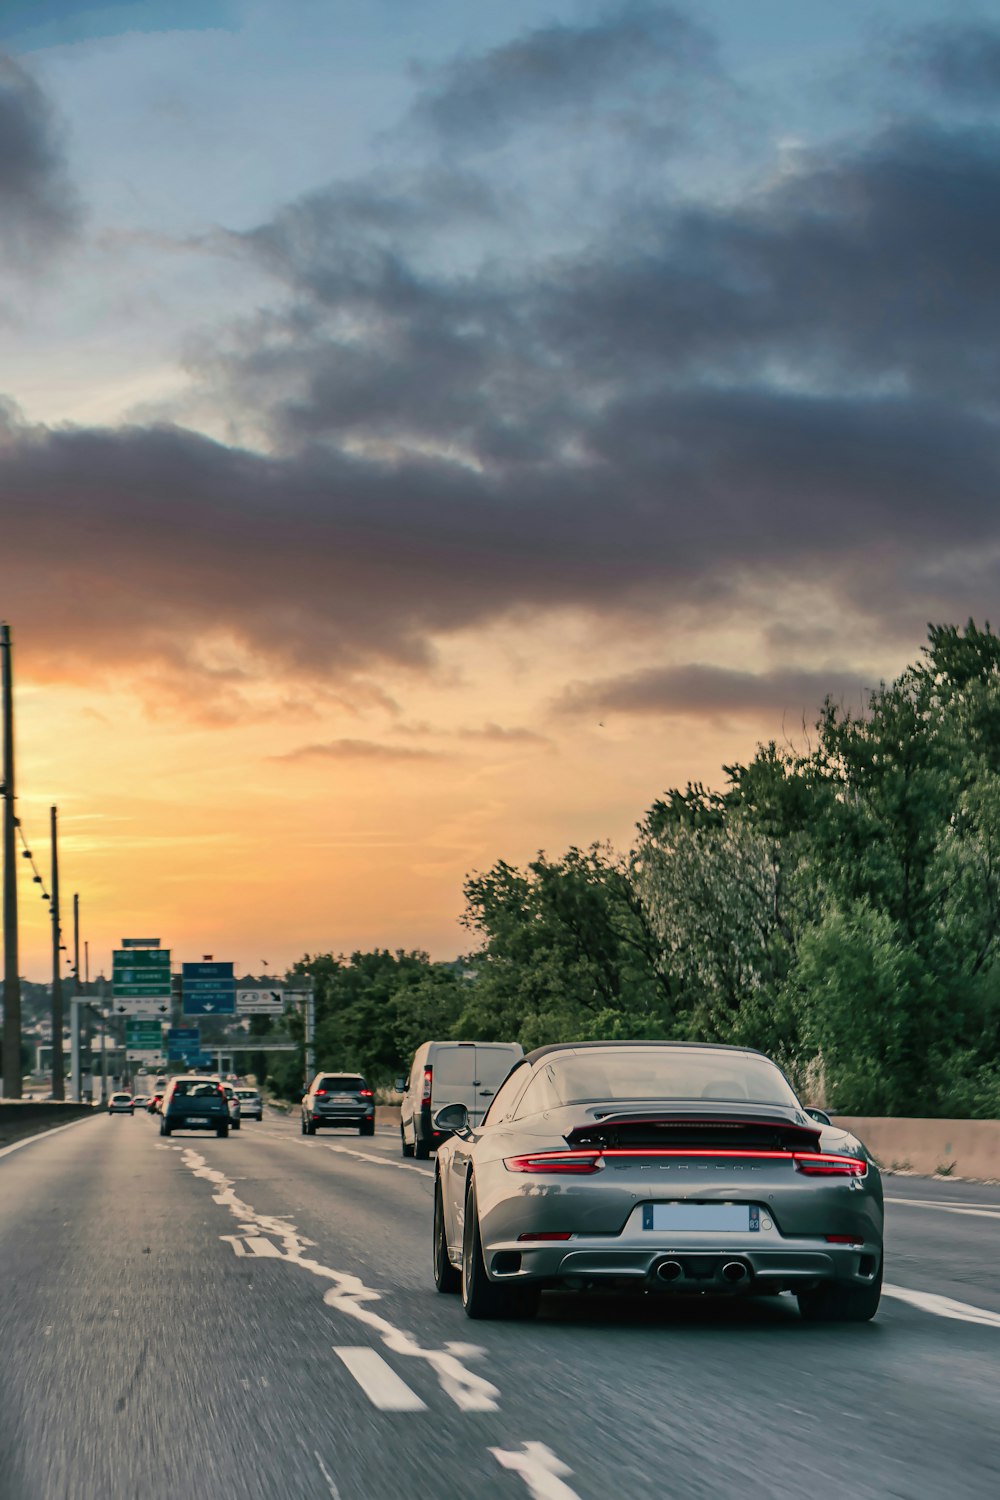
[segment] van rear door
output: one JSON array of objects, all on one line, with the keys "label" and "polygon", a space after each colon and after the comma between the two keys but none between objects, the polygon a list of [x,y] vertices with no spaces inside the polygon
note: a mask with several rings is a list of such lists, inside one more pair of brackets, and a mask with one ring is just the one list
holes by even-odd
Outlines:
[{"label": "van rear door", "polygon": [[495,1094],[513,1065],[524,1054],[520,1044],[496,1043],[481,1043],[476,1045],[476,1071],[474,1107],[470,1107],[470,1122],[474,1127],[480,1124]]},{"label": "van rear door", "polygon": [[434,1046],[427,1060],[432,1069],[431,1118],[447,1104],[461,1103],[468,1109],[471,1119],[479,1102],[476,1065],[476,1047],[474,1043],[443,1043]]}]

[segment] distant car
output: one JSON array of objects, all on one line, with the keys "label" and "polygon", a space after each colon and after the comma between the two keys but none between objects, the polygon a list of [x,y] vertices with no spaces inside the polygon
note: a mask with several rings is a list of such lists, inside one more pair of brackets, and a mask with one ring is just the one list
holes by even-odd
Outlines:
[{"label": "distant car", "polygon": [[360,1135],[374,1135],[374,1104],[373,1091],[361,1075],[354,1073],[319,1073],[314,1079],[302,1101],[301,1112],[301,1134],[314,1135],[319,1128],[348,1126],[358,1128]]},{"label": "distant car", "polygon": [[241,1118],[254,1119],[259,1122],[262,1120],[262,1098],[256,1090],[248,1087],[236,1087],[234,1091],[240,1107]]},{"label": "distant car", "polygon": [[123,1092],[117,1092],[112,1094],[108,1104],[108,1114],[127,1113],[131,1115],[134,1113],[132,1094]]},{"label": "distant car", "polygon": [[159,1113],[161,1106],[163,1094],[160,1090],[151,1096],[146,1107],[148,1113]]},{"label": "distant car", "polygon": [[229,1103],[220,1082],[198,1075],[181,1075],[170,1080],[160,1107],[160,1135],[170,1136],[175,1130],[214,1130],[219,1137],[228,1137],[230,1125]]},{"label": "distant car", "polygon": [[236,1130],[240,1129],[241,1119],[241,1107],[234,1088],[232,1084],[225,1082],[221,1086],[228,1103],[231,1129]]},{"label": "distant car", "polygon": [[883,1193],[878,1169],[862,1143],[845,1130],[811,1120],[780,1069],[764,1055],[742,1048],[679,1043],[597,1041],[537,1048],[511,1070],[482,1123],[473,1127],[463,1104],[445,1106],[434,1123],[454,1133],[436,1155],[432,1262],[439,1292],[459,1291],[470,1318],[530,1317],[547,1287],[727,1296],[792,1292],[807,1321],[862,1322],[873,1318],[880,1302],[883,1260]]},{"label": "distant car", "polygon": [[460,1103],[466,1107],[471,1125],[478,1126],[509,1070],[524,1054],[519,1043],[480,1043],[460,1041],[433,1041],[422,1044],[413,1056],[409,1076],[397,1084],[403,1091],[400,1126],[402,1156],[425,1160],[451,1133],[432,1124],[432,1117],[447,1104]]},{"label": "distant car", "polygon": [[143,1109],[147,1107],[149,1102],[149,1096],[145,1094],[135,1094],[133,1097],[133,1107],[137,1109],[141,1108]]}]

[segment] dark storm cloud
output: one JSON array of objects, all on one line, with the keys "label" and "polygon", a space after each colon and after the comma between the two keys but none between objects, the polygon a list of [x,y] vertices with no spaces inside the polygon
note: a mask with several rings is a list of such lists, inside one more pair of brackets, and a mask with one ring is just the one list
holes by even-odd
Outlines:
[{"label": "dark storm cloud", "polygon": [[610,99],[619,100],[626,80],[646,79],[655,96],[669,95],[691,74],[703,77],[716,71],[715,50],[710,36],[690,19],[670,6],[635,2],[609,12],[590,25],[553,24],[532,31],[484,54],[457,57],[444,66],[418,72],[424,86],[413,115],[455,146],[488,143],[537,120],[568,112],[575,114]]},{"label": "dark storm cloud", "polygon": [[899,46],[896,61],[954,101],[972,104],[995,104],[1000,102],[1000,28],[994,25],[945,22],[912,31]]},{"label": "dark storm cloud", "polygon": [[661,668],[652,668],[614,678],[571,684],[555,703],[556,711],[570,715],[618,712],[646,716],[673,716],[717,714],[773,718],[787,711],[803,712],[811,717],[827,696],[859,707],[874,684],[864,682],[858,675],[838,669],[817,672],[786,670],[755,674],[700,663]]},{"label": "dark storm cloud", "polygon": [[[925,119],[795,157],[765,185],[697,206],[650,190],[608,208],[608,230],[572,251],[496,254],[506,217],[488,183],[440,167],[410,176],[398,173],[314,194],[226,244],[274,277],[279,304],[195,355],[205,395],[269,436],[272,456],[243,451],[174,428],[32,431],[8,409],[0,451],[5,546],[0,558],[0,600],[52,674],[108,660],[242,707],[246,675],[274,673],[294,687],[350,690],[387,666],[432,673],[440,638],[495,622],[572,609],[621,629],[634,620],[741,618],[766,631],[784,589],[818,590],[885,636],[923,630],[926,620],[990,615],[1000,546],[1000,134],[944,128]],[[709,683],[717,697],[776,704],[785,690],[774,681]],[[682,704],[696,685],[676,679],[666,686]]]},{"label": "dark storm cloud", "polygon": [[71,234],[77,223],[78,205],[66,172],[59,128],[47,98],[32,77],[10,57],[0,51],[0,255],[23,267],[39,255],[46,256]]}]

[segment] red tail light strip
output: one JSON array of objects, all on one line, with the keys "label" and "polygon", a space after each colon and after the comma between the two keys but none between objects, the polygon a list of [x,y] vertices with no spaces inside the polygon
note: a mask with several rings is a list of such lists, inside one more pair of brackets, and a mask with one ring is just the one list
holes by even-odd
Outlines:
[{"label": "red tail light strip", "polygon": [[513,1172],[589,1175],[602,1169],[607,1159],[660,1159],[664,1158],[744,1160],[768,1160],[788,1162],[805,1175],[835,1176],[840,1175],[863,1179],[867,1174],[867,1163],[863,1158],[827,1153],[742,1149],[678,1148],[605,1148],[598,1150],[573,1150],[566,1152],[537,1153],[505,1159],[505,1167]]}]

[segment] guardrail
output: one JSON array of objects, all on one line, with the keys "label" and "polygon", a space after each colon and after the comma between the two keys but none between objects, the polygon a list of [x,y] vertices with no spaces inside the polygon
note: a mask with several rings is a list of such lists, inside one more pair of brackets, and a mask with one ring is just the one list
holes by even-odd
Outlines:
[{"label": "guardrail", "polygon": [[856,1117],[837,1114],[830,1116],[837,1125],[849,1130],[864,1142],[881,1167],[890,1171],[910,1171],[920,1175],[986,1180],[1000,1180],[1000,1121],[947,1120],[918,1117]]},{"label": "guardrail", "polygon": [[95,1112],[95,1107],[87,1103],[29,1100],[0,1100],[0,1147],[10,1144],[26,1136],[66,1124]]}]

